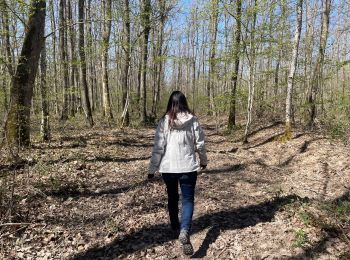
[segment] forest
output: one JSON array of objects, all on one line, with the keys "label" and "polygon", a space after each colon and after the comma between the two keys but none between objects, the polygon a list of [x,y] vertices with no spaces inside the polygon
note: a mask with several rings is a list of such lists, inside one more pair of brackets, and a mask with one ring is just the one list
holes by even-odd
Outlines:
[{"label": "forest", "polygon": [[198,118],[205,134],[208,167],[198,173],[192,231],[193,258],[216,259],[350,259],[350,2],[346,0],[55,0],[0,0],[0,259],[184,259],[178,241],[170,235],[165,186],[160,175],[146,179],[158,122],[164,116],[170,93],[179,89],[186,95],[190,108]]}]

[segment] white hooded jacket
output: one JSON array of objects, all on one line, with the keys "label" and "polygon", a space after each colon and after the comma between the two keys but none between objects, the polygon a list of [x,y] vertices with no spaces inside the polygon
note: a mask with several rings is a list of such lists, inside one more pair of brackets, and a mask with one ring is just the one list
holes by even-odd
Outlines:
[{"label": "white hooded jacket", "polygon": [[[154,174],[157,170],[161,173],[179,173],[199,171],[201,165],[207,165],[207,159],[204,138],[204,133],[198,121],[198,118],[188,113],[178,113],[174,125],[170,130],[169,125],[169,119],[168,115],[162,118],[159,123],[156,132],[154,145],[149,167],[149,174]],[[197,159],[195,152],[198,152],[199,156],[199,163]]]}]

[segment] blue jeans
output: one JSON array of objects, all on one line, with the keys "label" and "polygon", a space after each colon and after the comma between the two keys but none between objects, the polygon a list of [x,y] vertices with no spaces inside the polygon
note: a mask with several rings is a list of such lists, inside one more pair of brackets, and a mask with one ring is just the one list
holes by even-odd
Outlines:
[{"label": "blue jeans", "polygon": [[[178,229],[190,231],[194,207],[194,198],[195,188],[197,177],[197,172],[190,172],[188,173],[162,173],[163,179],[166,185],[168,197],[168,208],[171,225],[174,230]],[[178,215],[179,210],[178,205],[179,198],[178,187],[179,182],[182,196],[182,205],[181,224],[180,226]]]}]

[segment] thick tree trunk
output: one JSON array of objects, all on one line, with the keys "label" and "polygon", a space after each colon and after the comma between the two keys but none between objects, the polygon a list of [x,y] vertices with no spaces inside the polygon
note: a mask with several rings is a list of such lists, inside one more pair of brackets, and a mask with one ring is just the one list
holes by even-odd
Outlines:
[{"label": "thick tree trunk", "polygon": [[102,4],[103,8],[104,18],[103,24],[102,43],[102,81],[103,113],[104,116],[107,117],[109,123],[113,117],[110,100],[109,82],[108,75],[108,57],[109,45],[111,30],[112,11],[111,7],[112,1],[110,0],[103,0]]},{"label": "thick tree trunk", "polygon": [[232,83],[232,87],[230,101],[230,107],[228,123],[228,129],[231,131],[236,124],[236,98],[237,86],[238,76],[240,61],[240,56],[241,28],[242,0],[238,0],[236,3],[236,26],[234,36],[235,34],[233,49],[234,47],[233,58],[234,66],[232,78],[231,77]]},{"label": "thick tree trunk", "polygon": [[30,6],[29,19],[26,28],[23,44],[16,71],[13,77],[10,95],[11,99],[9,109],[5,119],[5,138],[9,145],[22,146],[29,146],[30,142],[30,114],[34,83],[36,74],[38,67],[40,55],[44,40],[44,31],[46,8],[46,0],[30,0]]},{"label": "thick tree trunk", "polygon": [[87,72],[86,65],[85,53],[84,28],[84,0],[79,0],[78,4],[79,20],[79,46],[80,66],[80,70],[81,84],[83,93],[83,97],[84,111],[86,115],[87,120],[91,128],[94,124],[91,109],[87,81],[86,76]]},{"label": "thick tree trunk", "polygon": [[324,58],[328,35],[329,21],[330,10],[331,0],[323,0],[323,5],[322,16],[321,27],[320,42],[318,54],[313,73],[312,78],[311,87],[308,94],[307,101],[308,106],[309,118],[308,126],[311,130],[315,125],[316,111],[316,101],[317,95],[320,90],[320,86],[322,82],[323,70]]},{"label": "thick tree trunk", "polygon": [[289,135],[290,133],[291,128],[292,110],[292,102],[293,88],[295,71],[297,66],[297,62],[299,46],[300,38],[302,23],[302,10],[303,0],[298,0],[296,9],[297,13],[297,22],[295,32],[293,49],[292,56],[292,60],[291,60],[289,73],[288,80],[287,92],[286,103],[286,118],[285,125],[286,123],[285,133]]}]

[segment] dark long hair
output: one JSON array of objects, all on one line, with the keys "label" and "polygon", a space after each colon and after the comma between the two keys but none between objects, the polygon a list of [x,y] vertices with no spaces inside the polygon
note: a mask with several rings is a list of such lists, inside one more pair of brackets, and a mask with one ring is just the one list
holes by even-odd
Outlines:
[{"label": "dark long hair", "polygon": [[169,120],[169,126],[171,129],[174,125],[174,122],[177,118],[177,114],[182,112],[186,112],[190,114],[193,114],[188,105],[187,100],[184,94],[180,91],[173,91],[169,98],[169,99],[166,111],[164,116],[168,114]]}]

